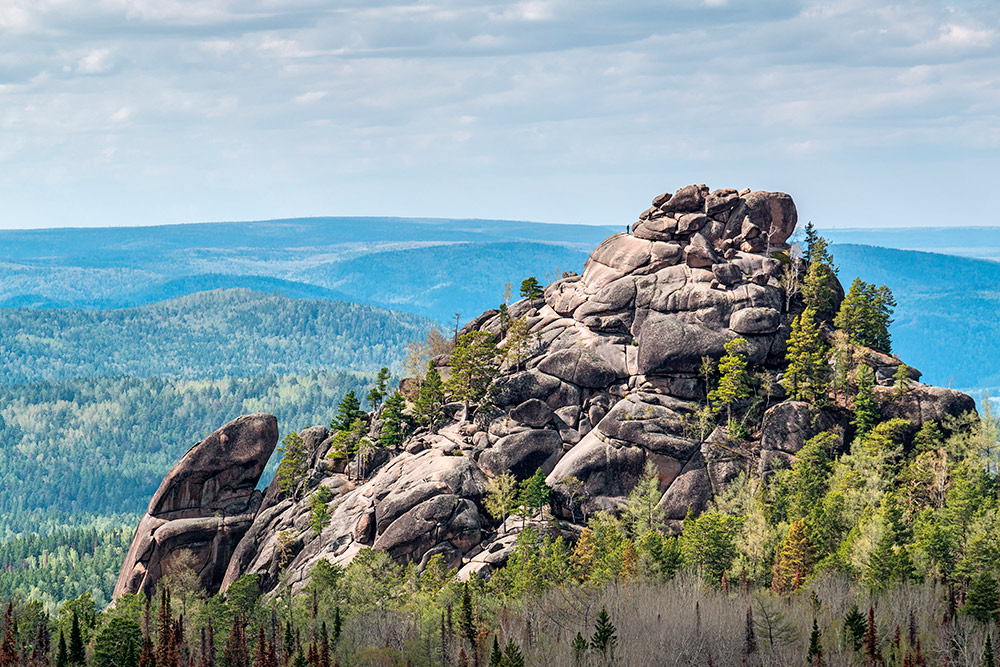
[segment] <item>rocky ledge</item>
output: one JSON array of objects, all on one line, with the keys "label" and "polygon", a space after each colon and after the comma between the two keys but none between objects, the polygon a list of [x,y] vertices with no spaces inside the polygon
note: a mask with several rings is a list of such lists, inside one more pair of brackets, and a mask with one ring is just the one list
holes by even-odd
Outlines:
[{"label": "rocky ledge", "polygon": [[[193,448],[163,482],[137,532],[114,594],[146,590],[186,548],[207,590],[223,589],[243,574],[258,573],[266,590],[276,586],[281,572],[294,589],[302,586],[320,558],[346,565],[364,546],[384,550],[401,561],[422,563],[437,553],[464,575],[485,574],[504,562],[513,547],[516,525],[497,526],[482,505],[489,478],[508,471],[522,480],[541,468],[554,492],[552,511],[571,535],[579,518],[598,510],[616,510],[650,461],[659,473],[662,511],[678,530],[686,513],[703,511],[711,498],[742,472],[762,474],[791,463],[809,436],[834,429],[845,443],[853,436],[848,410],[786,400],[779,386],[791,321],[803,308],[800,297],[789,298],[780,282],[784,264],[774,251],[785,251],[798,217],[792,198],[782,193],[717,190],[692,185],[655,198],[628,233],[613,235],[594,249],[581,275],[570,275],[546,287],[543,298],[511,304],[509,318],[524,318],[539,343],[524,364],[503,370],[491,390],[494,406],[467,421],[453,420],[435,433],[423,428],[411,434],[398,453],[380,452],[364,477],[327,459],[334,438],[323,426],[301,432],[312,459],[307,481],[290,496],[272,483],[261,499],[251,491],[277,436],[273,419],[257,415],[235,421]],[[759,426],[735,445],[720,427],[704,434],[691,426],[707,387],[699,369],[703,357],[721,358],[726,342],[743,337],[753,369],[770,377],[769,406]],[[974,409],[974,401],[961,393],[912,382],[902,400],[888,389],[900,360],[892,355],[861,349],[855,358],[875,369],[877,397],[886,416],[907,418],[916,425]],[[309,495],[322,486],[330,491],[331,520],[317,535],[309,525]],[[489,332],[503,348],[505,331],[499,311],[487,311],[462,330]],[[242,432],[243,423],[258,444],[244,452],[221,441]],[[443,377],[448,375],[447,356],[435,360]]]}]

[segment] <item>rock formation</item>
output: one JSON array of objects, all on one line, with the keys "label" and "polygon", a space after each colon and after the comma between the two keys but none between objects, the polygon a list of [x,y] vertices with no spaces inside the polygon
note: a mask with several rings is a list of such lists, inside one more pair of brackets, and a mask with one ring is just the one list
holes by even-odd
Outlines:
[{"label": "rock formation", "polygon": [[[512,525],[499,530],[482,505],[488,479],[508,470],[522,480],[541,468],[554,490],[553,511],[569,523],[597,510],[616,510],[650,461],[659,473],[662,510],[677,530],[688,511],[701,512],[715,494],[742,472],[762,474],[789,464],[808,438],[823,430],[838,430],[846,443],[851,438],[850,414],[842,407],[819,408],[785,399],[779,384],[791,318],[803,310],[800,298],[788,300],[780,282],[784,264],[771,253],[784,250],[798,218],[795,205],[787,194],[688,187],[656,197],[627,234],[612,235],[593,251],[581,275],[570,275],[548,286],[540,299],[519,301],[508,308],[509,318],[524,318],[539,343],[526,363],[504,370],[492,386],[493,407],[459,423],[460,405],[446,406],[452,421],[435,432],[418,428],[397,453],[383,452],[362,471],[327,459],[334,437],[321,426],[300,433],[313,455],[310,475],[291,495],[270,484],[258,509],[250,498],[237,514],[242,538],[237,546],[232,539],[199,566],[206,588],[225,587],[245,573],[260,574],[265,589],[274,588],[282,571],[294,589],[302,586],[320,558],[345,565],[364,547],[382,548],[401,561],[423,563],[438,553],[464,575],[490,573],[513,549]],[[721,428],[701,433],[695,415],[707,391],[700,369],[703,357],[721,358],[724,344],[738,337],[746,340],[753,370],[769,375],[773,389],[761,425],[736,446]],[[884,413],[920,422],[974,409],[972,399],[957,392],[912,383],[903,401],[888,394],[899,358],[871,350],[860,350],[858,359],[874,369]],[[137,533],[115,594],[148,586],[162,568],[164,544],[176,533],[157,501],[169,493],[187,456],[163,483]],[[309,525],[309,495],[322,485],[331,491],[331,520],[317,535]],[[503,348],[505,329],[499,312],[489,310],[462,329],[491,332]],[[434,361],[447,377],[447,356]]]},{"label": "rock formation", "polygon": [[263,496],[255,487],[278,440],[277,418],[263,414],[253,414],[233,420],[192,447],[171,470],[159,486],[137,528],[114,590],[114,598],[127,593],[152,593],[157,580],[174,567],[192,568],[204,589],[212,593],[219,589],[230,555],[253,522]]}]

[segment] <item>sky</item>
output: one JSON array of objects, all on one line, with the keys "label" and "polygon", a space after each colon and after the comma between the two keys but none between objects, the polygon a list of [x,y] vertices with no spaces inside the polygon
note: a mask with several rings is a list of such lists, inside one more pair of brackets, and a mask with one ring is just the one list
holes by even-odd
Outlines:
[{"label": "sky", "polygon": [[656,194],[691,183],[789,192],[801,215],[823,228],[1000,224],[993,197],[1000,174],[1000,2],[916,0],[529,0],[509,3],[454,0],[333,2],[310,0],[0,0],[0,228],[133,225],[325,215],[468,217],[601,224],[628,224]]}]

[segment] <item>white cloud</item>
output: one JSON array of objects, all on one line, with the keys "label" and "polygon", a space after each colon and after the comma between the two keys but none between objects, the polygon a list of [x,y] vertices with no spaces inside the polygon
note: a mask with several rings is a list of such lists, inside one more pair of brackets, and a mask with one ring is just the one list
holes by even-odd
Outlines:
[{"label": "white cloud", "polygon": [[294,97],[294,102],[301,104],[307,104],[317,102],[327,96],[327,93],[323,91],[310,91]]},{"label": "white cloud", "polygon": [[111,50],[107,48],[99,48],[91,51],[77,61],[76,71],[83,74],[97,74],[107,72],[113,65],[111,57]]}]

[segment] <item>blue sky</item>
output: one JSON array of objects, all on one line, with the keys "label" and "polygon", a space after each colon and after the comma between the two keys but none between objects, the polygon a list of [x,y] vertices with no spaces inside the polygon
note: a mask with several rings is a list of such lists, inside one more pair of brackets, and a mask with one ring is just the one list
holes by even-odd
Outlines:
[{"label": "blue sky", "polygon": [[1000,225],[992,195],[1000,175],[1000,2],[723,0],[529,0],[511,3],[272,0],[3,0],[0,14],[0,227],[151,224],[318,215],[382,215],[499,218],[609,224],[629,223],[656,193],[690,183],[787,191],[796,199],[801,217],[823,226]]}]

